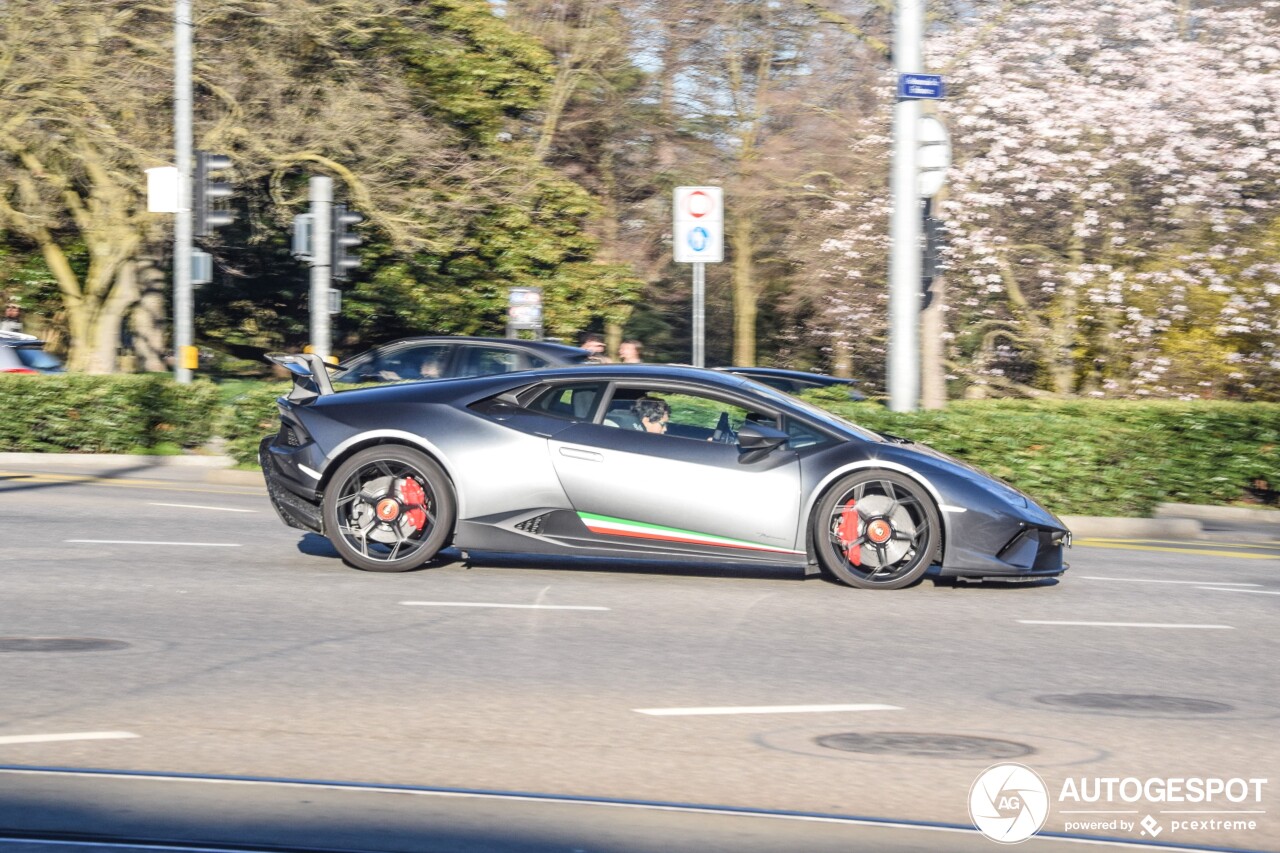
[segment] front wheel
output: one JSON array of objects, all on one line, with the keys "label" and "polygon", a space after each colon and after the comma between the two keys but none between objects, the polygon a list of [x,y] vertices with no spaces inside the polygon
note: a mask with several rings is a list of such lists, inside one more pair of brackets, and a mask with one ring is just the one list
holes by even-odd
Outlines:
[{"label": "front wheel", "polygon": [[325,533],[347,563],[367,572],[402,572],[417,568],[432,558],[445,544],[453,528],[456,514],[453,490],[446,474],[436,463],[418,451],[403,446],[383,445],[364,449],[343,462],[334,475],[323,498]]},{"label": "front wheel", "polygon": [[919,484],[904,476],[892,472],[868,470],[849,475],[835,485],[820,502],[813,518],[813,539],[819,562],[834,576],[848,585],[868,589],[897,589],[915,583],[928,569],[941,541],[941,530],[938,513],[932,501]]}]

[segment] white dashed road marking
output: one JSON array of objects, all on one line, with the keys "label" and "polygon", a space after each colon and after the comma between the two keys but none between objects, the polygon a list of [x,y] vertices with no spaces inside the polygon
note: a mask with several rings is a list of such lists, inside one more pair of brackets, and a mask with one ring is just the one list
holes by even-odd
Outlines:
[{"label": "white dashed road marking", "polygon": [[121,739],[137,738],[139,736],[130,732],[116,731],[102,731],[98,732],[82,732],[51,734],[0,736],[0,745],[59,742],[68,741]]},{"label": "white dashed road marking", "polygon": [[612,608],[597,606],[545,605],[525,604],[515,604],[472,602],[409,601],[402,601],[401,605],[412,606],[451,607],[463,607],[515,609],[558,610],[608,611]]},{"label": "white dashed road marking", "polygon": [[74,539],[63,540],[68,543],[93,544],[153,545],[164,546],[209,547],[242,547],[237,543],[213,543],[191,542],[161,541],[127,540]]},{"label": "white dashed road marking", "polygon": [[191,505],[175,503],[149,502],[149,505],[155,506],[204,510],[221,511],[243,513],[257,513],[258,510],[223,507],[200,505]]},{"label": "white dashed road marking", "polygon": [[1077,576],[1078,579],[1123,582],[1187,585],[1204,586],[1207,582],[1217,587],[1257,587],[1261,584],[1246,583],[1193,581],[1153,579],[1104,577],[1100,576]]},{"label": "white dashed road marking", "polygon": [[689,716],[712,715],[767,714],[840,712],[863,711],[881,711],[904,710],[900,707],[882,704],[844,704],[837,705],[749,706],[725,707],[654,708],[644,709],[632,709],[637,713],[655,716]]},{"label": "white dashed road marking", "polygon": [[1152,628],[1163,629],[1211,629],[1234,630],[1234,626],[1213,624],[1145,623],[1131,622],[1069,621],[1035,620],[1017,620],[1020,624],[1035,625],[1059,626],[1108,627]]}]

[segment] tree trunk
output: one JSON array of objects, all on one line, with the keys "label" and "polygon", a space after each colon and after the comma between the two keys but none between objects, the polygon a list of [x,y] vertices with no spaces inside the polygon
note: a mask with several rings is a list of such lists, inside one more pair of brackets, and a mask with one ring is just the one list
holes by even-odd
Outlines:
[{"label": "tree trunk", "polygon": [[165,298],[167,279],[151,257],[139,261],[138,278],[139,298],[131,313],[132,329],[132,348],[140,369],[146,372],[166,372],[169,368],[165,360],[168,349],[164,327],[167,320]]},{"label": "tree trunk", "polygon": [[841,378],[852,378],[853,364],[852,348],[848,339],[842,335],[834,338],[832,344],[832,375]]}]

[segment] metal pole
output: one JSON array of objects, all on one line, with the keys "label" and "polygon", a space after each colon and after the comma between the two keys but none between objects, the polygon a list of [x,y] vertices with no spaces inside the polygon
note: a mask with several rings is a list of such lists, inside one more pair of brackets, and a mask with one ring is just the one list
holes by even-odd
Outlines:
[{"label": "metal pole", "polygon": [[[920,114],[920,102],[914,99],[900,98],[894,109],[894,146],[891,182],[893,205],[891,224],[890,311],[889,358],[887,367],[890,410],[904,412],[914,411],[918,404],[920,379],[919,354],[919,327],[921,264],[921,204],[917,182],[917,126]],[[899,74],[923,73],[922,41],[923,0],[897,0],[894,45],[895,68]]]},{"label": "metal pole", "polygon": [[329,291],[331,287],[332,261],[332,213],[333,183],[330,177],[312,176],[309,183],[310,207],[313,224],[313,240],[309,306],[311,351],[327,361],[330,354],[330,332]]},{"label": "metal pole", "polygon": [[693,270],[693,330],[692,363],[694,367],[705,367],[705,263],[696,262],[692,264]]},{"label": "metal pole", "polygon": [[174,322],[173,335],[175,380],[180,383],[191,383],[192,370],[197,364],[193,343],[192,240],[193,223],[192,206],[192,21],[191,0],[175,0],[174,14],[175,36],[175,86],[174,93],[175,156],[178,175],[178,199],[174,238],[173,299]]}]

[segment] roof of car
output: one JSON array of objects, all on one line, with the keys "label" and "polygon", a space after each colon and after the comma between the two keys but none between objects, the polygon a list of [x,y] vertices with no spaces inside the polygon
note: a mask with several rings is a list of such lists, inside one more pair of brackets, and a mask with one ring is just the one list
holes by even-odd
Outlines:
[{"label": "roof of car", "polygon": [[759,367],[719,367],[714,370],[732,373],[748,375],[752,374],[811,381],[833,384],[852,384],[853,380],[815,372],[779,368]]},{"label": "roof of car", "polygon": [[510,346],[559,355],[566,356],[570,355],[577,356],[585,352],[581,348],[559,342],[540,340],[531,340],[497,337],[433,335],[431,336],[419,336],[397,339],[370,348],[370,350],[421,344],[440,343],[458,344],[463,343],[475,343]]}]

